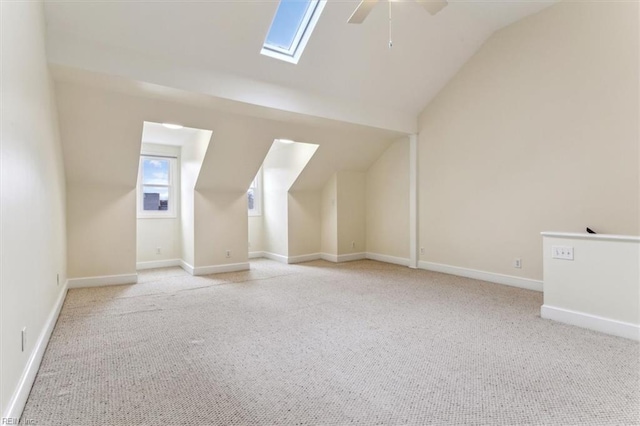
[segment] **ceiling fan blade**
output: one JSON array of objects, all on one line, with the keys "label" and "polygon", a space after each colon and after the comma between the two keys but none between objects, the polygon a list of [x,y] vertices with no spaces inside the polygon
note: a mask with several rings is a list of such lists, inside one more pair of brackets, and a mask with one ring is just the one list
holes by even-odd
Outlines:
[{"label": "ceiling fan blade", "polygon": [[362,23],[369,14],[375,5],[377,4],[378,0],[362,0],[348,20],[348,23],[357,24]]},{"label": "ceiling fan blade", "polygon": [[434,15],[441,11],[448,4],[447,0],[415,0],[419,3],[432,15]]}]

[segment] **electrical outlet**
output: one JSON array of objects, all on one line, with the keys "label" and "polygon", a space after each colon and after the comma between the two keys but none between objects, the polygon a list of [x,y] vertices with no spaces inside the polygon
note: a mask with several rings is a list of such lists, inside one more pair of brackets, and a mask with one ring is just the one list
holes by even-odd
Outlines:
[{"label": "electrical outlet", "polygon": [[520,269],[522,267],[521,260],[520,258],[515,258],[513,263],[513,267],[516,268]]},{"label": "electrical outlet", "polygon": [[351,248],[355,248],[356,246],[356,245],[355,241],[352,241],[351,244]]},{"label": "electrical outlet", "polygon": [[226,250],[226,258],[230,258],[231,256],[231,250]]},{"label": "electrical outlet", "polygon": [[23,353],[26,349],[27,343],[27,329],[25,326],[21,331],[21,350]]},{"label": "electrical outlet", "polygon": [[420,254],[423,255],[425,254],[425,250],[424,247],[420,247]]},{"label": "electrical outlet", "polygon": [[567,246],[552,246],[552,258],[556,259],[569,260],[574,260],[574,254],[573,247]]},{"label": "electrical outlet", "polygon": [[161,254],[161,247],[157,247],[156,250],[156,254]]}]

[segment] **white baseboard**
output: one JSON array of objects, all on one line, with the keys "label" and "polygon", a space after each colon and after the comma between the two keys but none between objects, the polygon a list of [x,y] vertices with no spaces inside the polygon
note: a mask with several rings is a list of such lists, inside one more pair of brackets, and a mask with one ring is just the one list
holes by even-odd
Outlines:
[{"label": "white baseboard", "polygon": [[[315,253],[303,255],[291,256],[287,256],[281,255],[274,253],[268,252],[252,252],[256,254],[254,257],[251,252],[249,255],[249,258],[261,257],[288,264],[293,264],[315,260],[321,259],[321,253]],[[259,253],[259,257],[257,254]]]},{"label": "white baseboard", "polygon": [[358,253],[346,254],[341,255],[337,255],[326,253],[319,253],[321,259],[325,260],[330,262],[337,263],[352,261],[364,259],[366,258],[366,253],[362,252]]},{"label": "white baseboard", "polygon": [[248,257],[249,259],[256,258],[260,258],[264,257],[264,252],[260,251],[255,251],[257,252],[250,252],[248,253]]},{"label": "white baseboard", "polygon": [[547,305],[542,305],[541,310],[541,317],[544,318],[604,333],[637,341],[640,341],[640,325],[629,323],[575,311],[565,309]]},{"label": "white baseboard", "polygon": [[17,386],[11,398],[3,415],[3,419],[19,419],[22,413],[38,371],[44,354],[67,294],[69,283],[68,279],[62,289],[44,325],[44,328],[40,334],[21,376]]},{"label": "white baseboard", "polygon": [[292,264],[300,263],[305,262],[322,259],[321,258],[321,254],[319,253],[311,253],[313,254],[299,255],[295,256],[291,256],[287,258],[287,263]]},{"label": "white baseboard", "polygon": [[194,268],[193,275],[198,276],[229,272],[234,272],[248,270],[250,269],[250,265],[247,261],[242,263],[216,265],[197,267]]},{"label": "white baseboard", "polygon": [[518,277],[482,271],[466,268],[423,261],[418,261],[418,268],[438,272],[486,281],[520,288],[543,292],[543,285],[542,281]]},{"label": "white baseboard", "polygon": [[382,254],[366,252],[366,258],[377,261],[388,263],[395,264],[408,267],[410,264],[410,259],[391,256]]},{"label": "white baseboard", "polygon": [[273,260],[283,263],[288,263],[288,257],[283,255],[278,254],[264,251],[266,252],[262,252],[262,257]]},{"label": "white baseboard", "polygon": [[68,280],[68,288],[78,288],[93,287],[117,285],[132,284],[137,283],[137,274],[120,274],[122,275],[99,276],[94,277],[74,278]]},{"label": "white baseboard", "polygon": [[320,253],[320,258],[327,261],[337,263],[338,261],[338,256],[333,254],[324,253]]},{"label": "white baseboard", "polygon": [[189,273],[189,274],[194,275],[194,267],[183,260],[180,260],[179,262],[179,266],[184,270]]},{"label": "white baseboard", "polygon": [[159,268],[170,267],[180,266],[181,259],[167,259],[165,260],[151,261],[141,262],[137,262],[136,267],[137,270],[142,270]]},{"label": "white baseboard", "polygon": [[358,253],[355,253],[338,255],[337,258],[337,262],[345,262],[359,260],[366,259],[366,253],[362,252]]}]

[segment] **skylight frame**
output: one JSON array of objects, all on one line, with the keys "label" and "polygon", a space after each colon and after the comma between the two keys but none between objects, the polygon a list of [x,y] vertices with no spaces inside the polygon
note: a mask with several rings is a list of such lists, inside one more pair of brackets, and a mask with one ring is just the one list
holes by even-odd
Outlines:
[{"label": "skylight frame", "polygon": [[[284,49],[267,43],[268,33],[260,53],[263,55],[294,64],[297,64],[306,46],[324,8],[326,4],[327,0],[310,0],[309,5],[294,37],[290,49]],[[277,10],[269,30],[271,31],[277,12]]]}]

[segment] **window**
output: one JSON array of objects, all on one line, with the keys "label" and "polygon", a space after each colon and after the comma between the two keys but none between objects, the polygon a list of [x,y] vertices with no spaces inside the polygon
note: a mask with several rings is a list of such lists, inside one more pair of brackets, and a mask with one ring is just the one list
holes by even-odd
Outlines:
[{"label": "window", "polygon": [[140,162],[138,184],[138,217],[152,218],[153,217],[176,217],[176,201],[173,176],[176,168],[176,159],[174,158],[146,155],[142,155]]},{"label": "window", "polygon": [[297,64],[326,3],[326,0],[281,0],[262,48],[261,54],[292,63]]},{"label": "window", "polygon": [[249,216],[261,216],[261,198],[262,193],[261,184],[261,168],[260,170],[252,182],[247,192],[248,206],[248,212]]}]

